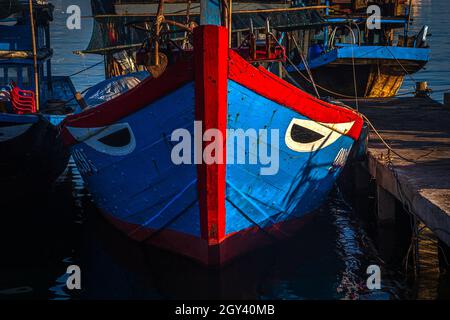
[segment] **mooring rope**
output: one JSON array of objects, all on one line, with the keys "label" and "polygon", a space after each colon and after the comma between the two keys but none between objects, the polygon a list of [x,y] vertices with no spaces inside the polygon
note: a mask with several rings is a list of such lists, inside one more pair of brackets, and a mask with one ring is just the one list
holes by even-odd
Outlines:
[{"label": "mooring rope", "polygon": [[320,94],[319,93],[311,71],[307,62],[307,59],[304,57],[303,52],[301,52],[300,48],[294,36],[292,39],[300,56],[309,76],[314,89],[316,94],[318,98],[320,98]]},{"label": "mooring rope", "polygon": [[99,65],[103,63],[104,63],[104,61],[100,61],[90,66],[85,68],[70,75],[67,77],[72,77],[82,73]]}]

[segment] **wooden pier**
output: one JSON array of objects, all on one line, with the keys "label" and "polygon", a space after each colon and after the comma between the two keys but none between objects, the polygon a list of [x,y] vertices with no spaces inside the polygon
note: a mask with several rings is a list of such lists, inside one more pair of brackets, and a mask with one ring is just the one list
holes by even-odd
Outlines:
[{"label": "wooden pier", "polygon": [[[380,223],[388,223],[396,218],[396,201],[400,202],[406,210],[414,215],[426,225],[441,241],[443,250],[449,258],[450,236],[450,108],[429,98],[393,98],[359,100],[359,111],[365,115],[373,124],[384,139],[400,157],[385,146],[377,135],[371,129],[367,154],[367,162],[363,165],[377,183],[378,219]],[[355,101],[342,101],[355,108]]]}]

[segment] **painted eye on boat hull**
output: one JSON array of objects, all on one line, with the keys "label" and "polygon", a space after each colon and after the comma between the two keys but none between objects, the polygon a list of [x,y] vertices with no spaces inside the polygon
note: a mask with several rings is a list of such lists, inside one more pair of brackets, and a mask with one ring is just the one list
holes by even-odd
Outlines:
[{"label": "painted eye on boat hull", "polygon": [[99,139],[97,140],[99,141],[106,145],[110,146],[111,147],[123,147],[127,145],[131,142],[131,136],[130,132],[127,128],[123,128]]},{"label": "painted eye on boat hull", "polygon": [[77,141],[82,142],[91,147],[97,151],[114,156],[123,156],[132,153],[136,146],[136,141],[133,133],[128,123],[120,123],[105,127],[93,128],[82,128],[68,127],[69,132],[72,134]]},{"label": "painted eye on boat hull", "polygon": [[25,124],[5,123],[0,123],[0,142],[4,142],[18,137],[26,133],[32,126],[32,124]]},{"label": "painted eye on boat hull", "polygon": [[285,144],[292,150],[298,152],[313,152],[326,147],[332,144],[343,135],[347,133],[351,128],[355,122],[341,123],[321,123],[310,120],[293,118],[289,125],[285,137]]},{"label": "painted eye on boat hull", "polygon": [[321,139],[325,136],[307,128],[301,126],[294,123],[292,127],[290,132],[292,140],[298,143],[312,143]]}]

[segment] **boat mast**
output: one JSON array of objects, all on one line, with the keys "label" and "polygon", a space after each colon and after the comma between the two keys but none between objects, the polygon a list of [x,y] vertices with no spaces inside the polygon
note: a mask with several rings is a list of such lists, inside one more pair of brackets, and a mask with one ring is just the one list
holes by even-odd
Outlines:
[{"label": "boat mast", "polygon": [[411,18],[411,14],[413,1],[411,0],[409,0],[409,5],[407,11],[408,9],[407,15],[408,13],[406,22],[405,31],[404,37],[405,39],[405,47],[409,46],[408,45],[408,39],[407,39],[409,32]]},{"label": "boat mast", "polygon": [[[324,46],[323,44],[324,50],[327,50],[328,39],[329,35],[328,32],[329,24],[325,25],[324,34]],[[329,0],[326,0],[325,5],[326,5],[325,14],[326,19],[328,22],[329,16]]]},{"label": "boat mast", "polygon": [[233,3],[232,0],[229,0],[228,5],[228,18],[227,25],[229,32],[229,46],[231,49],[232,45],[232,16],[233,12],[232,11],[232,7]]},{"label": "boat mast", "polygon": [[35,95],[36,109],[39,113],[40,107],[40,103],[39,105],[40,100],[39,93],[39,73],[37,59],[37,48],[36,41],[35,22],[33,10],[33,0],[29,0],[29,5],[30,19],[32,38],[33,63],[34,67],[34,73]]}]

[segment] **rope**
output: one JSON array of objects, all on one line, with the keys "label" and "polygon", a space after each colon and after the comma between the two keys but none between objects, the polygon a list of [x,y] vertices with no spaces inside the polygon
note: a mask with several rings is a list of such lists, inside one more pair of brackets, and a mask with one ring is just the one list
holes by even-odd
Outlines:
[{"label": "rope", "polygon": [[436,151],[434,149],[429,152],[426,154],[414,159],[408,158],[402,155],[394,149],[390,145],[382,136],[381,134],[367,117],[367,116],[351,107],[347,105],[342,103],[342,106],[355,112],[364,119],[367,124],[368,124],[370,128],[378,137],[383,144],[387,148],[389,152],[391,152],[403,160],[407,162],[418,164],[418,160],[419,160],[428,156],[434,152]]},{"label": "rope", "polygon": [[[356,97],[356,102],[357,110],[347,105],[343,104],[341,105],[355,112],[363,118],[368,124],[374,133],[379,137],[381,141],[386,147],[389,151],[396,155],[400,158],[408,162],[414,163],[418,163],[417,161],[429,155],[436,150],[433,150],[426,154],[415,159],[410,159],[402,155],[393,149],[385,140],[369,119],[363,114],[359,110],[359,106],[358,99],[357,94]],[[286,58],[288,61],[301,76],[306,80],[312,83],[298,68],[287,55]],[[355,95],[357,92],[356,81],[356,75],[355,68],[353,68],[354,72]],[[357,40],[353,32],[350,27],[351,32],[352,31],[354,42]],[[316,86],[326,91],[330,91],[318,85]],[[355,97],[351,97],[343,95],[340,95],[349,98],[355,98]],[[353,67],[355,67],[354,60],[353,60]],[[281,45],[279,41],[275,38],[277,42]],[[286,74],[290,74],[287,71]],[[306,64],[305,67],[306,69]],[[352,56],[353,57],[353,53]]]},{"label": "rope", "polygon": [[313,85],[315,91],[318,98],[320,98],[320,94],[319,93],[315,82],[313,78],[312,73],[307,62],[307,61],[304,56],[300,49],[295,37],[292,37],[293,41],[300,56],[310,78],[311,82]]},{"label": "rope", "polygon": [[103,61],[99,61],[101,62],[95,63],[95,64],[81,70],[70,75],[68,76],[71,77],[72,77],[84,72],[97,66],[103,63]]},{"label": "rope", "polygon": [[401,67],[403,70],[413,82],[416,82],[415,78],[410,74],[402,64],[397,58],[391,51],[387,45],[386,48],[388,51],[393,57],[396,61]]},{"label": "rope", "polygon": [[[351,46],[352,50],[352,60],[353,76],[354,88],[355,96],[356,110],[359,111],[359,105],[357,87],[356,71],[354,53],[354,46]],[[354,32],[352,28],[346,25],[347,28],[351,31],[353,38],[353,44],[356,45],[356,38]],[[360,39],[360,34],[359,37]]]},{"label": "rope", "polygon": [[[354,99],[354,97],[353,96],[349,96],[337,93],[327,89],[313,82],[305,76],[302,72],[290,58],[286,55],[286,60],[288,61],[298,74],[302,76],[306,81],[310,83],[314,86],[321,89],[322,90],[337,96],[339,96],[343,98]],[[275,37],[275,39],[280,46],[281,46],[281,43]],[[284,67],[283,67],[287,75],[288,74],[289,74],[286,68]],[[301,87],[300,85],[297,86]],[[306,69],[306,64],[305,67]]]}]

